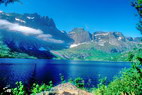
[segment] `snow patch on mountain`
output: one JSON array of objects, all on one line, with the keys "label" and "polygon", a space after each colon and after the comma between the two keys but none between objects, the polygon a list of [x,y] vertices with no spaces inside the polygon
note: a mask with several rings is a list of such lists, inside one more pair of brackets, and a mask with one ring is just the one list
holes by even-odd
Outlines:
[{"label": "snow patch on mountain", "polygon": [[28,19],[34,19],[36,17],[31,17],[27,16]]},{"label": "snow patch on mountain", "polygon": [[70,48],[73,48],[79,46],[81,44],[74,44],[70,45]]},{"label": "snow patch on mountain", "polygon": [[118,37],[118,40],[121,40],[122,38],[123,37]]},{"label": "snow patch on mountain", "polygon": [[71,43],[70,48],[73,48],[79,46],[83,44],[89,44],[89,42],[84,42],[84,43],[72,44]]},{"label": "snow patch on mountain", "polygon": [[26,21],[16,18],[15,19],[15,20],[23,23],[26,23]]},{"label": "snow patch on mountain", "polygon": [[95,34],[95,36],[106,36],[110,34],[107,32],[105,33]]}]

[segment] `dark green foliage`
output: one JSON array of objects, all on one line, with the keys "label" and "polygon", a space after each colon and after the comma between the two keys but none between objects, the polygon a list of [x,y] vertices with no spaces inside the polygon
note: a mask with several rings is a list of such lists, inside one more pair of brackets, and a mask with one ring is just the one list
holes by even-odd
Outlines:
[{"label": "dark green foliage", "polygon": [[99,88],[101,85],[105,85],[106,83],[107,78],[106,77],[104,78],[99,79],[99,83],[100,82],[98,85]]},{"label": "dark green foliage", "polygon": [[137,48],[133,50],[123,54],[123,58],[121,54],[120,56],[122,60],[122,58],[124,59],[132,62],[132,67],[129,69],[127,69],[121,72],[121,76],[116,77],[112,82],[107,85],[100,83],[97,88],[94,89],[93,93],[95,93],[95,95],[141,95],[142,93],[142,66],[141,68],[142,64],[142,49],[137,49]]},{"label": "dark green foliage", "polygon": [[136,58],[132,55],[130,54],[131,59],[133,59],[130,61],[136,61],[134,62],[133,62],[132,67],[129,69],[127,69],[121,73],[121,76],[116,78],[107,86],[103,84],[100,84],[97,89],[94,89],[93,93],[95,93],[95,95],[141,95],[142,93],[142,67],[141,69],[142,64],[141,64],[142,62],[140,57],[136,57]]},{"label": "dark green foliage", "polygon": [[67,81],[73,84],[77,87],[83,89],[84,89],[85,85],[84,80],[81,78],[79,77],[77,78],[73,80],[74,79],[70,79]]},{"label": "dark green foliage", "polygon": [[5,4],[6,5],[10,3],[19,2],[19,0],[0,0],[0,4]]},{"label": "dark green foliage", "polygon": [[108,86],[104,85],[103,84],[98,87],[100,88],[95,89],[94,92],[96,95],[124,95],[122,94],[131,95],[141,95],[142,93],[142,77],[139,72],[135,69],[136,70],[132,69],[134,70],[128,70],[124,72],[123,73],[121,77],[116,79],[109,84]]},{"label": "dark green foliage", "polygon": [[11,57],[10,55],[9,57],[10,49],[0,41],[0,58],[4,58]]},{"label": "dark green foliage", "polygon": [[43,84],[42,85],[36,84],[34,83],[32,87],[31,92],[32,94],[30,95],[36,95],[36,93],[39,93],[43,91],[49,91],[53,86],[52,80],[51,82],[50,80],[49,85]]},{"label": "dark green foliage", "polygon": [[16,86],[18,87],[12,89],[12,94],[15,95],[27,95],[25,91],[25,88],[23,84],[21,83],[23,82],[16,82]]},{"label": "dark green foliage", "polygon": [[84,88],[85,84],[83,79],[79,77],[80,78],[76,78],[74,81],[76,87],[80,88]]},{"label": "dark green foliage", "polygon": [[6,47],[8,46],[4,44],[2,40],[2,36],[0,34],[0,58],[29,58],[36,59],[36,57],[30,56],[28,54],[16,52],[12,52],[10,48]]},{"label": "dark green foliage", "polygon": [[[29,88],[30,91],[27,91],[30,92],[31,94],[32,95],[36,95],[36,93],[39,93],[43,91],[49,91],[53,86],[52,80],[51,82],[50,80],[49,85],[43,84],[41,85],[34,83],[32,87],[31,88],[30,90]],[[28,94],[26,90],[26,88],[23,84],[22,82],[16,82],[16,88],[12,88],[11,90],[13,91],[11,91],[12,95],[28,95]]]},{"label": "dark green foliage", "polygon": [[141,21],[142,15],[142,0],[132,0],[132,5],[137,11],[140,18],[138,24],[137,23],[137,28],[142,34],[142,19]]},{"label": "dark green foliage", "polygon": [[111,57],[111,61],[132,61],[130,62],[135,61],[139,61],[135,59],[138,57],[142,57],[142,49],[140,48],[134,48],[133,50],[129,51],[119,54],[115,55]]},{"label": "dark green foliage", "polygon": [[133,8],[134,6],[135,8],[138,12],[138,13],[140,16],[141,18],[142,16],[142,0],[133,0],[132,4]]}]

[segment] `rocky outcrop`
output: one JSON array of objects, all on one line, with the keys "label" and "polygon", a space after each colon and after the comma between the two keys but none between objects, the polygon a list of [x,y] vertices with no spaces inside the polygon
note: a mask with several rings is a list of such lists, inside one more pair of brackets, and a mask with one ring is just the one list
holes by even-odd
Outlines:
[{"label": "rocky outcrop", "polygon": [[127,40],[123,34],[119,32],[97,32],[93,33],[93,36],[92,37],[94,42],[95,42],[103,46],[106,44],[104,43],[107,43],[114,46],[119,46],[127,41]]},{"label": "rocky outcrop", "polygon": [[61,84],[57,86],[52,88],[51,91],[47,91],[46,93],[46,91],[35,95],[93,95],[93,94],[88,92],[84,90],[82,90],[73,85],[69,83],[63,83],[65,84]]},{"label": "rocky outcrop", "polygon": [[88,42],[92,40],[91,36],[93,36],[87,31],[86,31],[82,28],[76,28],[74,29],[70,32],[69,32],[68,36],[69,34],[70,38],[72,38],[74,40],[74,44],[83,43],[84,42]]}]

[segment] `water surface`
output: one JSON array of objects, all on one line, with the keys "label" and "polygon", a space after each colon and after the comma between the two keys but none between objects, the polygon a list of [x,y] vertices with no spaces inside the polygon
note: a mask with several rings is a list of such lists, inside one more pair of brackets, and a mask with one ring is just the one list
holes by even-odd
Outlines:
[{"label": "water surface", "polygon": [[126,62],[114,62],[88,61],[77,61],[53,60],[35,59],[0,59],[0,84],[2,85],[6,85],[10,84],[13,87],[16,81],[21,81],[26,84],[29,85],[33,83],[34,82],[43,83],[47,83],[52,80],[54,84],[55,85],[56,85],[61,82],[60,79],[60,75],[58,74],[62,74],[65,78],[67,80],[71,78],[73,79],[79,77],[83,78],[85,81],[86,82],[91,80],[91,83],[94,87],[97,84],[99,79],[105,77],[107,77],[107,82],[110,82],[113,78],[115,76],[123,69],[125,68],[129,68],[130,67],[130,63]]}]

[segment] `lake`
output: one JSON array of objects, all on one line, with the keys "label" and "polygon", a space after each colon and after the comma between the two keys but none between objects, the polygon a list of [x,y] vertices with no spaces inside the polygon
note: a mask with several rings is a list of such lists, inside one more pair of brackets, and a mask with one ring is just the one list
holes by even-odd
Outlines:
[{"label": "lake", "polygon": [[118,75],[118,74],[122,69],[131,67],[129,62],[110,62],[92,61],[76,61],[58,60],[53,60],[35,59],[0,59],[0,82],[1,86],[11,85],[13,87],[16,81],[21,81],[27,85],[29,85],[33,83],[34,82],[43,83],[47,83],[52,80],[55,86],[61,82],[60,79],[60,74],[62,74],[65,78],[67,80],[71,78],[73,79],[79,77],[83,78],[86,81],[84,82],[88,82],[88,80],[91,84],[91,86],[96,86],[96,83],[97,85],[99,79],[102,78],[107,77],[107,82],[110,82],[113,78],[114,76]]}]

